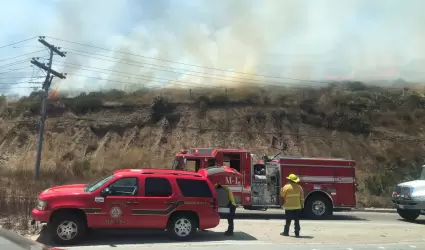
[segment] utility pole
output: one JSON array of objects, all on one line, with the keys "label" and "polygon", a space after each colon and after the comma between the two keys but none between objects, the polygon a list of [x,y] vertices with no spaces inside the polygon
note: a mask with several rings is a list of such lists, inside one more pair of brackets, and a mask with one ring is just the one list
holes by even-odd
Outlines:
[{"label": "utility pole", "polygon": [[44,131],[46,116],[46,110],[48,94],[52,81],[54,76],[64,79],[66,78],[64,74],[59,73],[52,69],[52,62],[54,53],[62,57],[66,57],[66,53],[60,51],[58,47],[53,46],[44,40],[45,37],[41,37],[37,40],[45,46],[46,46],[50,53],[49,61],[47,65],[38,61],[34,57],[31,61],[31,63],[47,72],[45,80],[42,87],[43,91],[42,92],[42,99],[40,119],[39,132],[38,143],[37,148],[35,168],[35,180],[39,180],[40,174],[41,154],[44,135]]}]

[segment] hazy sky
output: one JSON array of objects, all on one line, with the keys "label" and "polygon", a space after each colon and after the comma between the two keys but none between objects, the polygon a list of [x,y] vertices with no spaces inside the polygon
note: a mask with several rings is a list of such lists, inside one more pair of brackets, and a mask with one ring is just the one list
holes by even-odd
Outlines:
[{"label": "hazy sky", "polygon": [[[307,80],[346,79],[372,80],[401,78],[411,81],[423,81],[425,77],[425,31],[423,33],[425,1],[421,0],[267,0],[262,1],[248,0],[91,0],[23,0],[5,1],[0,9],[0,46],[27,38],[42,35],[121,51],[129,53],[173,61],[167,62],[86,47],[48,38],[46,40],[68,52],[67,58],[54,57],[54,69],[69,74],[66,80],[55,80],[53,87],[60,90],[75,89],[88,91],[109,88],[133,89],[142,86],[162,86],[170,83],[183,87],[207,86],[213,84],[235,84],[253,79],[276,85],[280,82],[304,85],[313,85],[317,83],[284,79],[270,78],[182,65],[186,63],[241,72]],[[30,41],[0,50],[0,73],[31,65],[27,62],[5,67],[1,66],[34,56],[47,57],[46,51],[8,60],[3,59],[43,49],[35,39]],[[22,82],[29,79],[11,78],[23,76],[28,77],[34,75],[29,68],[0,75],[1,92],[5,92],[5,83]],[[22,83],[23,88],[12,88],[13,92],[26,93],[31,90],[24,88],[30,84]],[[84,52],[108,55],[101,60]],[[71,52],[83,53],[84,57]]]}]

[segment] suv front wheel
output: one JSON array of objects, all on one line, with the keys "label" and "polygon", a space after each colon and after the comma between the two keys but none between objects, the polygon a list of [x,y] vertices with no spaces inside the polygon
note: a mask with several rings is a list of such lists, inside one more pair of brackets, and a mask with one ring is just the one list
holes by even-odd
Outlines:
[{"label": "suv front wheel", "polygon": [[196,220],[190,216],[182,214],[183,215],[177,215],[172,217],[172,218],[168,224],[167,230],[171,237],[172,238],[176,240],[182,241],[191,239],[196,232],[197,228]]},{"label": "suv front wheel", "polygon": [[64,245],[75,245],[83,239],[87,232],[87,226],[84,220],[78,216],[63,213],[57,215],[53,217],[51,222],[48,226],[50,230],[50,234],[52,238],[57,244]]},{"label": "suv front wheel", "polygon": [[404,219],[408,221],[412,221],[416,220],[419,216],[420,214],[420,210],[409,210],[397,209],[397,213]]}]

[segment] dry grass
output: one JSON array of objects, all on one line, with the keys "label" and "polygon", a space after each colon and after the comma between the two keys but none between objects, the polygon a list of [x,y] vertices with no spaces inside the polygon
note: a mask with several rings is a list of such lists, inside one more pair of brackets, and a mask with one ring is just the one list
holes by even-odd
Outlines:
[{"label": "dry grass", "polygon": [[[28,215],[39,191],[50,186],[70,183],[91,181],[107,174],[116,169],[129,168],[169,168],[175,152],[182,148],[195,147],[225,147],[248,148],[257,154],[267,153],[272,155],[280,151],[272,145],[273,139],[282,142],[287,146],[283,154],[319,157],[343,157],[357,160],[357,173],[360,184],[360,203],[365,206],[388,206],[388,192],[396,182],[413,177],[424,156],[424,140],[410,141],[423,135],[425,116],[425,100],[413,91],[404,96],[379,89],[357,90],[351,85],[318,89],[254,88],[241,85],[238,89],[231,88],[219,90],[215,89],[166,89],[147,92],[143,91],[127,94],[119,92],[111,93],[93,93],[83,97],[51,99],[42,157],[41,182],[33,182],[33,174],[37,134],[38,98],[34,95],[19,102],[1,106],[1,117],[4,122],[0,124],[0,172],[4,185],[0,187],[0,210],[3,216]],[[166,97],[166,104],[154,111],[151,107],[156,95]],[[157,115],[158,120],[151,120],[156,111]],[[370,139],[377,137],[387,138],[380,140]]]}]

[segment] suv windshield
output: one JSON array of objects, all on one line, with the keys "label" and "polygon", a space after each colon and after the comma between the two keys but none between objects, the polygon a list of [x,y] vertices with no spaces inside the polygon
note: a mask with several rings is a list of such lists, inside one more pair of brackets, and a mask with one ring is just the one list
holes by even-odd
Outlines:
[{"label": "suv windshield", "polygon": [[100,187],[110,180],[115,176],[113,175],[112,175],[95,182],[94,182],[91,184],[87,184],[85,188],[84,187],[84,191],[92,192],[97,190]]},{"label": "suv windshield", "polygon": [[419,180],[425,180],[425,166],[423,166],[422,169],[421,174]]}]

